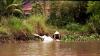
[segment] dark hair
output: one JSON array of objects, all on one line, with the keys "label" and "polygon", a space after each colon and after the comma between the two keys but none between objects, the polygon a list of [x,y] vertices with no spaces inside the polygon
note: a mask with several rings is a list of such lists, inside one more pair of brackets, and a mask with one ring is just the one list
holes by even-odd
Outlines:
[{"label": "dark hair", "polygon": [[44,34],[47,36],[49,36],[49,34],[47,33]]},{"label": "dark hair", "polygon": [[43,33],[39,33],[40,36],[43,36],[45,34]]}]

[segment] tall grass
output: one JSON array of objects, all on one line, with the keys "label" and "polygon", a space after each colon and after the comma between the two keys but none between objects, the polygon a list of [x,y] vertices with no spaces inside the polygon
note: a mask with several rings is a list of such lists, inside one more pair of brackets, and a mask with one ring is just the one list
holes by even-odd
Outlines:
[{"label": "tall grass", "polygon": [[[16,17],[11,16],[9,17],[2,17],[2,21],[0,23],[0,32],[4,32],[9,33],[17,32],[17,34],[20,34],[19,31],[24,32],[25,32],[25,34],[31,33],[29,34],[40,33],[49,33],[53,34],[56,30],[58,31],[63,35],[65,35],[62,37],[65,37],[61,40],[67,41],[71,41],[72,39],[72,41],[76,40],[74,41],[79,40],[93,39],[93,40],[97,37],[95,36],[94,38],[94,34],[91,38],[91,36],[84,36],[73,34],[76,32],[86,32],[91,31],[90,27],[91,28],[90,24],[82,25],[75,23],[71,23],[67,25],[66,26],[65,28],[61,29],[55,26],[50,25],[46,23],[47,20],[45,16],[41,15],[33,15],[29,17],[26,18],[28,19],[23,19],[25,18],[21,19]],[[67,34],[72,33],[69,35]]]},{"label": "tall grass", "polygon": [[0,33],[5,33],[9,34],[10,30],[10,29],[7,24],[8,24],[8,19],[5,17],[1,17],[0,21],[1,19],[0,24]]},{"label": "tall grass", "polygon": [[11,17],[11,19],[10,17],[8,21],[8,25],[11,29],[12,27],[12,30],[19,30],[23,28],[24,26],[21,19],[19,19],[16,17]]},{"label": "tall grass", "polygon": [[45,23],[46,20],[44,16],[42,15],[35,15],[31,16],[27,19],[23,21],[24,25],[28,27],[30,27],[30,28],[33,32],[34,33],[38,33],[40,30],[40,32],[44,32],[48,30],[47,29]]},{"label": "tall grass", "polygon": [[27,32],[32,34],[35,33],[44,33],[52,31],[52,29],[48,27],[47,23],[46,25],[46,20],[47,20],[45,16],[41,15],[33,15],[29,17],[28,16],[26,20],[26,18],[21,19],[17,17],[12,16],[6,17],[2,17],[2,21],[0,22],[1,26],[0,28],[1,30],[0,31],[7,32],[8,32],[9,29],[9,33],[11,33],[21,31],[27,31]]}]

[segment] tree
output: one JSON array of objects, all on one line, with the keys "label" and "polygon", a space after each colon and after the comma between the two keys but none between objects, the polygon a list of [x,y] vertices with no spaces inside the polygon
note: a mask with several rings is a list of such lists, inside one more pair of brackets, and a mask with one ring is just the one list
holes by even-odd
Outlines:
[{"label": "tree", "polygon": [[74,20],[73,15],[73,6],[72,1],[55,1],[51,2],[51,10],[50,15],[48,21],[49,23],[56,26],[62,28],[60,27],[65,26],[71,22],[75,21]]},{"label": "tree", "polygon": [[77,23],[84,24],[88,21],[89,17],[89,13],[87,13],[87,1],[77,1],[76,6],[74,9],[74,13],[72,14],[74,14],[74,18]]},{"label": "tree", "polygon": [[22,4],[22,0],[1,0],[0,3],[0,15],[5,15],[3,16],[7,15],[6,16],[15,14],[15,12],[18,13],[22,13],[21,4],[22,6],[21,2]]},{"label": "tree", "polygon": [[93,25],[91,27],[93,28],[94,32],[99,33],[100,35],[100,1],[89,1],[88,4],[88,8],[87,8],[89,13],[91,13],[91,14],[90,18],[89,23]]}]

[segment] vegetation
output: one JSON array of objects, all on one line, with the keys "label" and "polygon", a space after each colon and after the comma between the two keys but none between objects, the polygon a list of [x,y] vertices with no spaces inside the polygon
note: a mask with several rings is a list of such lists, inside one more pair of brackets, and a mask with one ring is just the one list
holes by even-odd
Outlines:
[{"label": "vegetation", "polygon": [[71,35],[73,34],[70,34],[66,35],[61,39],[66,42],[79,41],[93,41],[97,40],[95,41],[100,40],[99,36],[100,38],[100,36],[95,34],[87,35],[83,35],[75,34]]},{"label": "vegetation", "polygon": [[2,16],[6,16],[13,15],[17,16],[17,14],[22,14],[21,4],[22,0],[16,1],[18,0],[9,0],[11,1],[7,0],[1,0],[0,3],[0,15]]},{"label": "vegetation", "polygon": [[[62,36],[62,40],[67,41],[71,41],[94,40],[99,40],[100,28],[100,7],[99,3],[100,3],[99,1],[30,1],[30,0],[27,2],[32,4],[32,12],[30,16],[28,17],[25,15],[24,14],[25,11],[23,11],[23,3],[26,1],[20,0],[1,0],[0,5],[0,34],[6,33],[8,35],[12,37],[10,38],[19,37],[23,37],[30,38],[27,36],[33,35],[35,33],[41,34],[46,33],[50,33],[52,35],[56,30],[60,31],[61,34],[62,32],[63,38]],[[77,33],[79,34],[76,34]]]}]

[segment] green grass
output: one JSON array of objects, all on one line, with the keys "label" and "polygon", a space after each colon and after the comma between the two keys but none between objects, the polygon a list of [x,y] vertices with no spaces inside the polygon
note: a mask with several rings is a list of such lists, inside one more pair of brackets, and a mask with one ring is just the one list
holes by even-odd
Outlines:
[{"label": "green grass", "polygon": [[45,16],[41,15],[33,15],[31,16],[26,19],[22,19],[12,16],[6,17],[2,17],[2,21],[0,23],[0,28],[1,30],[0,31],[2,31],[6,32],[8,30],[6,29],[11,29],[11,33],[13,31],[17,31],[25,29],[32,33],[35,33],[36,31],[36,30],[40,29],[45,32],[49,31],[46,29],[48,29],[46,23],[45,24],[46,19]]},{"label": "green grass", "polygon": [[19,30],[23,28],[24,26],[21,19],[19,19],[15,17],[10,17],[12,18],[9,18],[8,22],[8,26],[15,30]]},{"label": "green grass", "polygon": [[62,39],[62,41],[66,42],[79,41],[91,41],[100,40],[100,36],[95,34],[88,35],[84,35],[74,34],[68,34],[70,35],[65,35]]},{"label": "green grass", "polygon": [[31,16],[26,19],[22,18],[24,19],[22,19],[15,17],[12,16],[8,17],[2,17],[2,21],[0,23],[0,32],[4,32],[9,34],[10,33],[21,31],[26,32],[32,34],[40,32],[43,33],[50,33],[52,36],[53,34],[56,30],[60,32],[61,33],[63,37],[62,40],[66,42],[67,41],[80,41],[95,40],[99,40],[99,36],[95,35],[96,34],[88,35],[74,34],[75,33],[88,32],[92,30],[94,29],[92,29],[90,24],[82,25],[75,23],[71,23],[65,26],[67,27],[63,28],[58,28],[58,27],[47,24],[46,21],[47,20],[45,16],[41,15],[33,15]]}]

